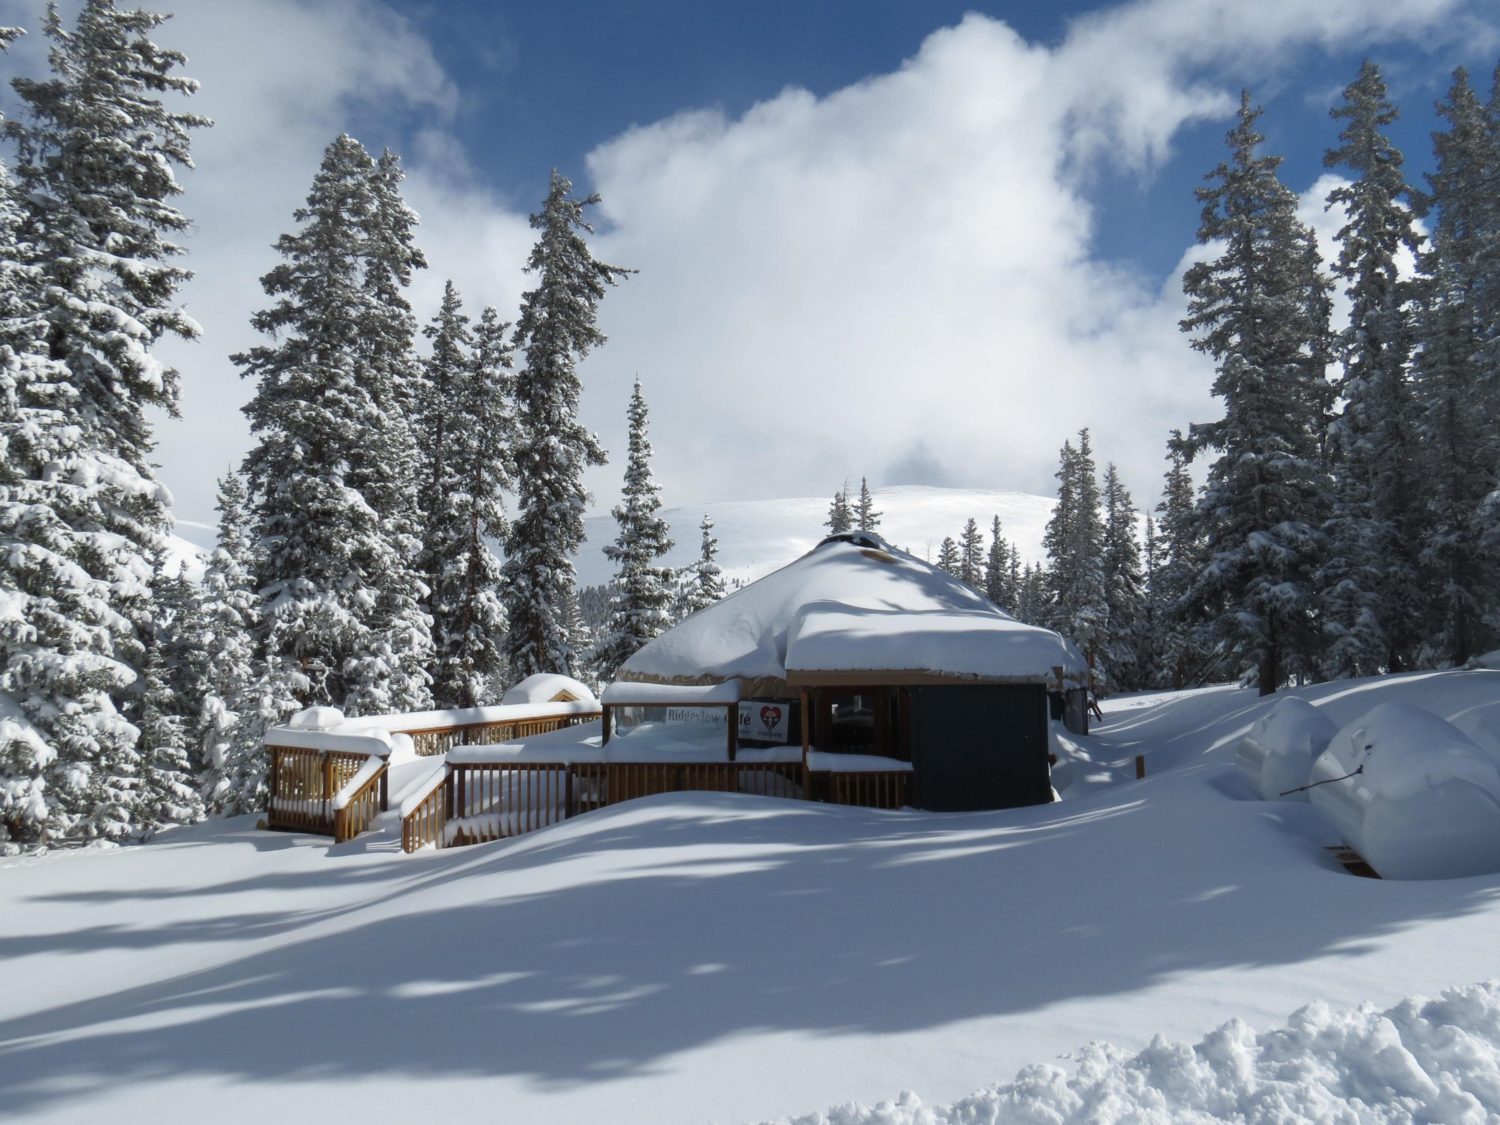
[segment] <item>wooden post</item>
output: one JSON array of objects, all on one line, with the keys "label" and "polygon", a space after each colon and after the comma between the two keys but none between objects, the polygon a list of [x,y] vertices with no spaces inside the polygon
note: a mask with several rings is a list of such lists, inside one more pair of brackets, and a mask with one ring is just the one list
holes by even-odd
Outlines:
[{"label": "wooden post", "polygon": [[602,734],[601,745],[607,745],[610,739],[612,722],[611,709],[610,705],[603,705],[602,710]]},{"label": "wooden post", "polygon": [[800,721],[802,736],[802,767],[804,799],[811,800],[811,780],[808,767],[808,762],[810,747],[810,727],[811,717],[809,707],[809,689],[803,686],[800,690]]},{"label": "wooden post", "polygon": [[736,759],[738,717],[738,701],[727,706],[726,712],[727,718],[727,751],[728,761],[733,763]]},{"label": "wooden post", "polygon": [[1146,775],[1145,759],[1143,755],[1137,755],[1134,760],[1136,779],[1144,779]]},{"label": "wooden post", "polygon": [[335,794],[334,789],[334,763],[329,754],[325,752],[321,756],[323,791],[323,816],[326,820],[332,807],[332,800]]}]

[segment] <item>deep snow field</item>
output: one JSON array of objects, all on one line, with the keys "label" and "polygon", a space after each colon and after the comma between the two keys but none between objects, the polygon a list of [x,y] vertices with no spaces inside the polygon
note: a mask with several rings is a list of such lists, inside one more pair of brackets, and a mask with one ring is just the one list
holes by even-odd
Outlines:
[{"label": "deep snow field", "polygon": [[[1065,755],[1054,776],[1064,800],[1049,806],[980,814],[893,813],[715,794],[683,794],[628,803],[510,842],[405,856],[387,832],[334,848],[323,838],[255,831],[250,817],[170,831],[146,846],[0,859],[0,1114],[31,1120],[684,1122],[798,1119],[850,1122],[1173,1119],[1494,1120],[1500,1113],[1500,990],[1476,984],[1500,976],[1500,874],[1407,883],[1350,876],[1325,848],[1336,841],[1311,804],[1258,801],[1233,765],[1236,742],[1275,699],[1226,688],[1106,701],[1106,721]],[[1500,710],[1500,671],[1475,670],[1327,684],[1295,691],[1341,725],[1392,699],[1455,718]],[[1147,778],[1134,780],[1134,755],[1146,757]]]}]

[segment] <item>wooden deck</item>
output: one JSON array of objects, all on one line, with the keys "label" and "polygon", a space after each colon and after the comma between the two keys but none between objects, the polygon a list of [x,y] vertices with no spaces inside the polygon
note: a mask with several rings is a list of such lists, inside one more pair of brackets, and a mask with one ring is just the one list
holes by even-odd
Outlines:
[{"label": "wooden deck", "polygon": [[[461,762],[444,761],[440,773],[406,797],[401,813],[403,851],[474,844],[522,835],[590,811],[657,794],[694,791],[742,793],[886,809],[898,809],[909,803],[911,771],[903,762],[899,769],[846,772],[808,769],[804,760],[519,761],[513,753],[497,752],[492,761],[466,754]],[[331,835],[337,843],[353,838],[389,808],[389,773],[383,761],[373,764],[369,755],[270,744],[268,828]],[[423,756],[437,755],[460,746],[483,746],[554,731],[598,716],[572,712],[508,722],[459,724],[408,731]]]}]

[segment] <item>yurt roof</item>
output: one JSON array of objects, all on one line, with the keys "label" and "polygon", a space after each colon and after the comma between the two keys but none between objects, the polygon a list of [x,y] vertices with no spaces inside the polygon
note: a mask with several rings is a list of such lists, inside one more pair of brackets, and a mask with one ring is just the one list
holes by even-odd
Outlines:
[{"label": "yurt roof", "polygon": [[1078,650],[1055,632],[1015,621],[962,581],[868,533],[831,536],[804,556],[702,610],[643,647],[620,667],[619,680],[683,684],[717,683],[733,678],[745,681],[743,695],[779,694],[800,684],[878,684],[938,682],[1051,683],[1059,666],[1071,679],[1083,675]]}]

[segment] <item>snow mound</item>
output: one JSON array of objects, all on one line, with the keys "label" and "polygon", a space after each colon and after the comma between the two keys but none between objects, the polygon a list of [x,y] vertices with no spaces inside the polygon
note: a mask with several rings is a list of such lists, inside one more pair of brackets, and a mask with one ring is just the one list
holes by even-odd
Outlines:
[{"label": "snow mound", "polygon": [[1289,696],[1280,700],[1252,726],[1236,748],[1236,763],[1263,800],[1290,799],[1308,801],[1307,792],[1291,792],[1307,785],[1313,764],[1326,748],[1338,729],[1335,723],[1315,707],[1301,698]]},{"label": "snow mound", "polygon": [[1500,771],[1485,753],[1451,723],[1415,706],[1387,701],[1342,728],[1314,764],[1310,778],[1312,803],[1344,838],[1382,877],[1398,879],[1446,878],[1500,871]]},{"label": "snow mound", "polygon": [[1420,1121],[1483,1122],[1500,1116],[1500,985],[1493,981],[1443,992],[1438,999],[1410,998],[1383,1012],[1368,1004],[1342,1012],[1320,1002],[1301,1008],[1283,1027],[1258,1035],[1241,1020],[1231,1020],[1192,1046],[1158,1037],[1133,1057],[1108,1043],[1094,1043],[1073,1055],[1072,1073],[1052,1063],[1027,1067],[1009,1084],[992,1087],[946,1106],[925,1107],[912,1092],[873,1107],[850,1103],[792,1121],[796,1125],[915,1125],[1137,1121],[1241,1120],[1246,1122],[1323,1121],[1398,1122]]},{"label": "snow mound", "polygon": [[538,673],[524,679],[506,691],[501,701],[502,705],[541,703],[551,702],[564,695],[579,701],[590,701],[595,699],[594,693],[585,685],[576,679],[555,673]]},{"label": "snow mound", "polygon": [[314,706],[298,712],[287,720],[285,726],[295,730],[314,731],[333,731],[344,725],[346,720],[342,711],[336,707],[326,706]]}]

